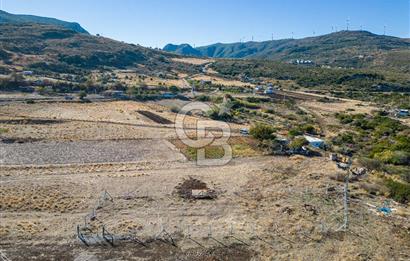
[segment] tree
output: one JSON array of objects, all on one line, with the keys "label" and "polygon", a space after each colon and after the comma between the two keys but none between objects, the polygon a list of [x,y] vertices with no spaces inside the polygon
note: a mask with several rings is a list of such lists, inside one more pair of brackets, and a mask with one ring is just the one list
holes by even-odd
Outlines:
[{"label": "tree", "polygon": [[173,85],[174,86],[172,86],[168,89],[173,93],[175,94],[179,92],[180,90],[178,87]]},{"label": "tree", "polygon": [[272,126],[264,124],[256,124],[250,128],[250,133],[252,136],[260,141],[267,140],[271,140],[275,139],[275,135],[273,133],[275,130]]},{"label": "tree", "polygon": [[87,95],[88,94],[84,91],[81,91],[78,93],[79,99],[83,101]]}]

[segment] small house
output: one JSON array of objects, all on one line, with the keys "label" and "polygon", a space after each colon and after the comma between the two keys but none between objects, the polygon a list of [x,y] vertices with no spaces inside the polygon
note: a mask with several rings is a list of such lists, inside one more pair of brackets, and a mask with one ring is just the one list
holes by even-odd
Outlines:
[{"label": "small house", "polygon": [[263,86],[257,86],[254,88],[254,92],[257,93],[262,93],[264,90]]},{"label": "small house", "polygon": [[116,98],[119,99],[126,98],[126,96],[124,92],[125,91],[115,90],[108,90],[103,93],[103,95],[106,97]]},{"label": "small house", "polygon": [[304,135],[304,138],[308,141],[310,146],[317,148],[323,148],[325,144],[324,140],[314,137],[306,135]]},{"label": "small house", "polygon": [[21,73],[25,76],[29,76],[33,75],[33,71],[24,71]]},{"label": "small house", "polygon": [[274,88],[272,87],[268,87],[264,92],[264,94],[269,94],[267,95],[271,94],[274,94]]}]

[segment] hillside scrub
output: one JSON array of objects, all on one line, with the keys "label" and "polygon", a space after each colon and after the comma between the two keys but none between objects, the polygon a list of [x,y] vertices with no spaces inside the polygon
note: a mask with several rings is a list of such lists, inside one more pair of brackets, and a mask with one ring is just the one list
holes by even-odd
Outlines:
[{"label": "hillside scrub", "polygon": [[261,124],[259,123],[255,125],[253,125],[250,129],[250,135],[251,135],[256,139],[260,141],[267,140],[271,140],[275,139],[275,135],[272,133],[276,130],[273,127],[265,124]]}]

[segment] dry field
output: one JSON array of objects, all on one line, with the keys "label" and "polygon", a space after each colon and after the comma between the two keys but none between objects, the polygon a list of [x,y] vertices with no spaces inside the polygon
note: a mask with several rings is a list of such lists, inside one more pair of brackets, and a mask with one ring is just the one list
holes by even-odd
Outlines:
[{"label": "dry field", "polygon": [[238,80],[232,80],[221,78],[222,77],[203,75],[197,75],[192,77],[191,78],[191,79],[196,80],[212,81],[213,84],[217,84],[230,87],[234,86],[239,87],[252,87],[255,85],[250,83],[245,83]]},{"label": "dry field", "polygon": [[[363,191],[357,183],[351,184],[350,225],[348,232],[335,231],[342,223],[342,183],[332,179],[337,173],[341,173],[327,157],[306,158],[301,156],[283,157],[240,155],[226,165],[202,167],[187,159],[168,141],[176,137],[172,124],[159,124],[140,114],[137,110],[147,110],[173,122],[175,115],[158,103],[107,102],[90,104],[68,103],[43,103],[29,104],[17,103],[0,106],[0,128],[9,130],[0,134],[8,143],[0,143],[0,156],[3,161],[0,166],[0,251],[11,260],[369,260],[406,260],[410,258],[408,210],[404,206],[393,205],[404,214],[387,216],[379,215],[371,205],[381,206],[384,198],[376,198]],[[216,198],[209,200],[184,199],[177,192],[177,187],[190,177],[200,180],[216,193]],[[89,246],[85,246],[77,237],[77,225]],[[102,235],[103,226],[106,230],[107,240]],[[107,243],[114,237],[114,247]],[[188,124],[195,122],[193,115]]]},{"label": "dry field", "polygon": [[214,62],[214,60],[212,59],[194,58],[174,58],[170,60],[172,60],[176,62],[186,63],[189,64],[198,65],[202,65]]}]

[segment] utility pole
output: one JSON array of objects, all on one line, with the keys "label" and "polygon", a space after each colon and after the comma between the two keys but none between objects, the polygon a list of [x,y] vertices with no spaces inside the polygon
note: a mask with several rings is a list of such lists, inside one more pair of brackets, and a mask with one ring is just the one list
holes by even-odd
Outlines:
[{"label": "utility pole", "polygon": [[347,231],[349,226],[349,196],[348,191],[349,181],[350,167],[346,176],[345,175],[344,193],[344,221],[343,226],[342,226],[345,231]]},{"label": "utility pole", "polygon": [[384,31],[383,35],[386,35],[386,25],[384,25]]},{"label": "utility pole", "polygon": [[274,39],[274,34],[272,33],[271,38],[272,42]]},{"label": "utility pole", "polygon": [[294,32],[290,33],[292,34],[292,39],[294,39]]},{"label": "utility pole", "polygon": [[346,28],[348,32],[349,30],[349,24],[350,20],[349,17],[346,21]]}]

